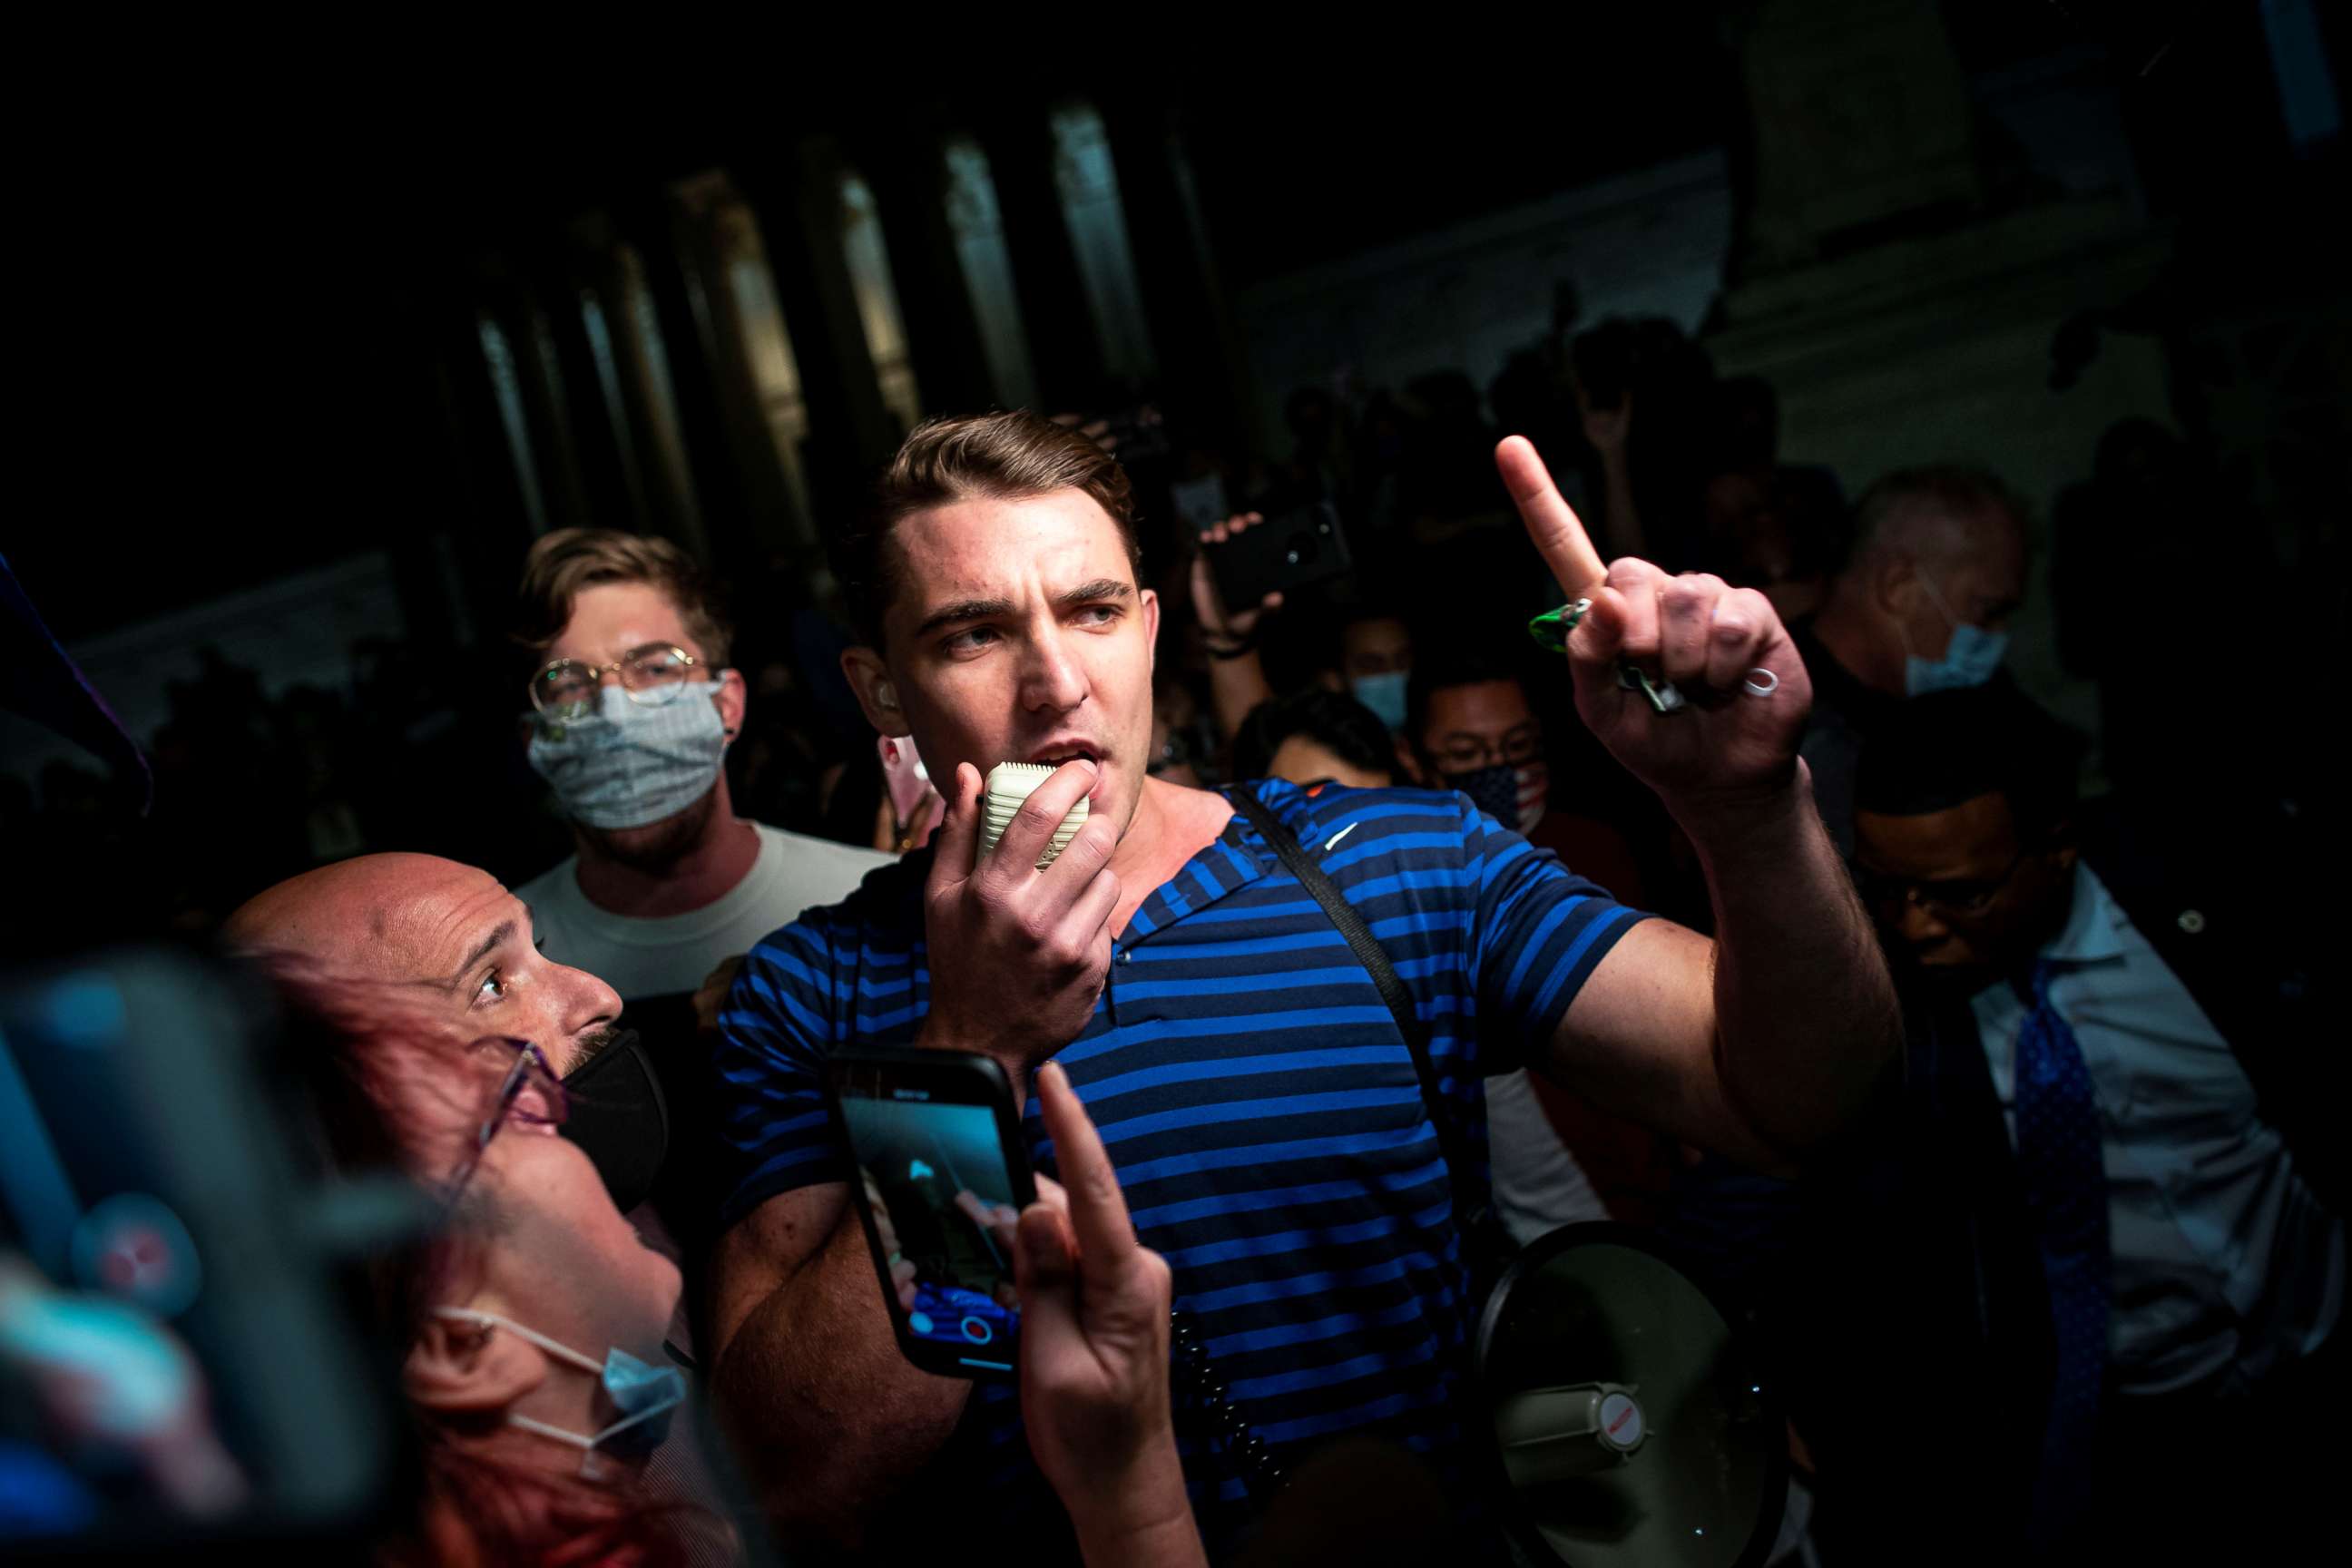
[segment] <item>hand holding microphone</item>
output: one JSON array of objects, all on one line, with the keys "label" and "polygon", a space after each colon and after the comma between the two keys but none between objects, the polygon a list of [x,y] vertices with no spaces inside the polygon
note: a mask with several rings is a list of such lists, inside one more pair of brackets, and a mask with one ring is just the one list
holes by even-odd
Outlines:
[{"label": "hand holding microphone", "polygon": [[925,892],[931,998],[919,1044],[982,1052],[995,1058],[1024,1093],[1030,1070],[1084,1030],[1101,992],[1111,955],[1110,916],[1119,898],[1119,881],[1108,868],[1118,835],[1108,816],[1082,815],[1085,798],[1098,776],[1095,763],[1082,758],[1052,769],[1012,807],[1013,775],[1006,775],[992,815],[977,768],[959,763],[949,792]]}]

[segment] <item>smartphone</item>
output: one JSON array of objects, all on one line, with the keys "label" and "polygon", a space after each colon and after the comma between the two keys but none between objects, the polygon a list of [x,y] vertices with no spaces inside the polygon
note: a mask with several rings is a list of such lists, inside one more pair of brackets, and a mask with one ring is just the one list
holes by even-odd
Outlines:
[{"label": "smartphone", "polygon": [[898,1344],[910,1363],[934,1373],[982,1380],[1011,1380],[1016,1368],[1019,1322],[1013,1250],[1013,1218],[1036,1196],[1009,1080],[996,1062],[982,1055],[941,1050],[856,1047],[841,1048],[828,1061],[825,1082],[830,1108],[854,1168],[851,1186]]},{"label": "smartphone", "polygon": [[1224,604],[1234,611],[1255,607],[1266,595],[1346,574],[1352,563],[1337,510],[1328,502],[1316,502],[1260,522],[1218,544],[1204,544]]},{"label": "smartphone", "polygon": [[[0,1440],[35,1507],[16,1513],[0,1499],[0,1561],[68,1550],[114,1561],[259,1542],[267,1557],[310,1539],[330,1558],[399,1495],[404,1402],[362,1314],[353,1312],[369,1259],[426,1232],[437,1211],[400,1186],[320,1178],[318,1130],[291,1091],[268,994],[247,975],[173,949],[98,952],[43,968],[0,973],[0,1278],[31,1279],[53,1310],[29,1313],[25,1296],[0,1321]],[[107,1411],[99,1428],[29,1419],[42,1403],[17,1404],[25,1365],[46,1368],[64,1386],[89,1389],[70,1407]],[[79,1370],[89,1359],[110,1370],[95,1377]]]}]

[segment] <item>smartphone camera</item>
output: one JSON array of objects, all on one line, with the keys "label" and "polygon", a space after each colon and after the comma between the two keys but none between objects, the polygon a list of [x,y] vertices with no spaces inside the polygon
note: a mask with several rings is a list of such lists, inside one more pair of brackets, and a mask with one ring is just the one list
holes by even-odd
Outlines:
[{"label": "smartphone camera", "polygon": [[829,1097],[855,1169],[851,1183],[897,1339],[908,1360],[929,1372],[971,1378],[1010,1378],[1015,1369],[1019,1321],[1013,1248],[1018,1212],[1035,1197],[1006,1078],[992,1060],[965,1053],[865,1047],[839,1052],[828,1067]]}]

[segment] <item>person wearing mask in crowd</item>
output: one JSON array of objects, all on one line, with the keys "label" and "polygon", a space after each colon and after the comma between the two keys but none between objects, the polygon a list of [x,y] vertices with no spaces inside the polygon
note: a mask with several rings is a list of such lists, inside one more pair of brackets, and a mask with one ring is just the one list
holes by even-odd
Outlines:
[{"label": "person wearing mask in crowd", "polygon": [[627,1002],[692,993],[716,967],[804,908],[839,899],[889,856],[786,832],[735,815],[723,761],[747,710],[743,677],[726,665],[730,636],[694,562],[672,542],[614,531],[571,528],[542,536],[525,559],[515,639],[532,653],[527,714],[529,756],[572,826],[576,854],[516,889],[551,955],[604,977]]},{"label": "person wearing mask in crowd", "polygon": [[[1190,572],[1193,608],[1210,661],[1213,704],[1223,733],[1231,738],[1252,710],[1276,696],[1264,663],[1259,638],[1267,616],[1282,608],[1284,595],[1270,592],[1256,608],[1229,609],[1212,571],[1213,552],[1232,538],[1265,521],[1257,511],[1234,516],[1203,532]],[[1317,673],[1318,681],[1335,690],[1344,690],[1378,716],[1391,732],[1402,732],[1406,723],[1407,684],[1413,659],[1413,639],[1403,618],[1381,605],[1360,604],[1342,613],[1330,667]]]},{"label": "person wearing mask in crowd", "polygon": [[734,961],[762,936],[805,908],[835,900],[894,857],[743,819],[735,811],[724,757],[746,718],[746,683],[727,663],[731,636],[696,563],[673,542],[614,531],[572,528],[542,536],[525,558],[515,639],[530,652],[527,754],[572,826],[576,853],[516,889],[545,951],[556,962],[602,977],[623,1000],[671,1115],[688,1131],[636,1224],[688,1268],[696,1303],[709,1243],[709,1100],[701,1037]]},{"label": "person wearing mask in crowd", "polygon": [[[706,1501],[715,1491],[691,1448],[665,1435],[688,1390],[664,1340],[680,1300],[680,1272],[624,1221],[617,1196],[663,1135],[589,1066],[635,1046],[614,1026],[619,998],[599,980],[539,952],[528,908],[483,871],[423,855],[373,855],[311,871],[266,890],[230,917],[224,940],[271,970],[308,1031],[290,1056],[341,1165],[391,1164],[440,1196],[457,1224],[424,1252],[393,1259],[380,1295],[386,1324],[408,1344],[403,1377],[425,1447],[427,1491],[414,1550],[394,1559],[443,1562],[702,1563],[732,1555]],[[1139,1247],[1101,1142],[1065,1080],[1046,1074],[1037,1082],[1042,1115],[1075,1190],[1046,1181],[1010,1237],[1025,1328],[1020,1393],[1039,1466],[1066,1506],[1087,1563],[1186,1568],[1203,1560],[1181,1485],[1168,1391],[1170,1277],[1164,1261]]]},{"label": "person wearing mask in crowd", "polygon": [[2331,1481],[2321,1456],[2339,1450],[2346,1226],[2321,1173],[2341,1181],[2331,1120],[2343,1097],[2338,1015],[2276,978],[2292,966],[2294,940],[2256,904],[2213,900],[2197,876],[2177,876],[2105,805],[2075,806],[2073,754],[2053,723],[2025,725],[1993,694],[1976,689],[1920,699],[1873,735],[1858,781],[1857,874],[1895,957],[1913,1025],[1900,1097],[1825,1223],[1823,1381],[1840,1417],[1817,1441],[1822,1465],[1866,1561],[1892,1555],[1929,1519],[1964,1521],[1987,1561],[2011,1559],[2021,1545],[2066,1562],[2069,1547],[2113,1561],[2214,1561],[2241,1549],[2251,1521],[2290,1540]]},{"label": "person wearing mask in crowd", "polygon": [[[1157,597],[1137,587],[1131,500],[1118,467],[1089,441],[1019,413],[930,422],[908,437],[837,555],[861,641],[844,663],[877,729],[913,736],[937,765],[949,814],[931,847],[755,947],[728,1001],[714,1065],[736,1176],[717,1259],[714,1391],[785,1522],[900,1555],[1018,1539],[1035,1555],[1042,1489],[1014,1458],[1019,1412],[1001,1390],[927,1375],[903,1361],[873,1298],[871,1265],[819,1107],[825,1055],[852,1039],[989,1054],[1026,1102],[1039,1065],[1055,1058],[1098,1120],[1146,1243],[1168,1257],[1213,1378],[1248,1436],[1197,1450],[1188,1479],[1213,1549],[1234,1536],[1237,1451],[1287,1465],[1343,1431],[1411,1447],[1463,1494],[1466,1252],[1452,1193],[1483,1190],[1485,1172],[1448,1165],[1447,1148],[1483,1131],[1480,1077],[1533,1064],[1617,1111],[1767,1167],[1783,1168],[1859,1110],[1898,1037],[1892,990],[1847,877],[1812,810],[1796,747],[1808,703],[1804,668],[1763,598],[1624,560],[1604,569],[1526,442],[1497,449],[1505,485],[1564,589],[1592,605],[1568,644],[1583,721],[1666,802],[1697,847],[1715,898],[1716,940],[1631,911],[1450,791],[1304,791],[1278,781],[1213,795],[1146,777]],[[1430,1037],[1430,1099],[1379,985],[1276,847],[1316,864],[1373,929]],[[983,773],[1009,760],[1054,769],[1015,813],[992,856],[976,858]],[[1619,683],[1620,657],[1723,698],[1664,717]],[[1033,868],[1055,826],[1084,799],[1091,814],[1046,871]],[[1755,668],[1775,673],[1769,698],[1742,694]],[[1032,1158],[1055,1165],[1032,1113]]]},{"label": "person wearing mask in crowd", "polygon": [[1844,855],[1853,854],[1853,782],[1860,756],[1871,735],[1911,698],[1956,688],[1991,686],[2022,712],[2038,712],[2001,669],[2011,624],[2026,595],[2028,552],[2021,504],[1996,478],[1980,470],[1946,466],[1897,470],[1874,483],[1856,503],[1851,555],[1831,584],[1826,604],[1813,619],[1794,628],[1798,647],[1815,680],[1812,717],[1803,745],[1822,818]]},{"label": "person wearing mask in crowd", "polygon": [[[1545,730],[1516,670],[1498,654],[1464,647],[1423,665],[1415,673],[1410,691],[1407,760],[1412,777],[1428,787],[1459,790],[1489,816],[1507,825],[1626,903],[1646,903],[1636,857],[1621,834],[1596,817],[1554,808]],[[1497,1206],[1516,1232],[1533,1234],[1575,1220],[1613,1216],[1641,1223],[1655,1218],[1672,1179],[1671,1147],[1647,1128],[1605,1112],[1539,1077],[1521,1073],[1488,1079],[1489,1117],[1521,1127],[1523,1145],[1559,1147],[1546,1179],[1507,1180],[1519,1173],[1496,1169]],[[1532,1134],[1548,1121],[1558,1137],[1544,1140]]]}]

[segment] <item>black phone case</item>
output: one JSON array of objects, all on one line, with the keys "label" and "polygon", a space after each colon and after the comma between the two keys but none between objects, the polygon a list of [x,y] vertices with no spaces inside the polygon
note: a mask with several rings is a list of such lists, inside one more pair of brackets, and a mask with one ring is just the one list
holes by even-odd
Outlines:
[{"label": "black phone case", "polygon": [[1234,613],[1256,607],[1267,594],[1290,590],[1347,574],[1352,563],[1337,510],[1328,502],[1317,502],[1262,521],[1218,544],[1203,544],[1225,605]]},{"label": "black phone case", "polygon": [[1001,1149],[1017,1207],[1024,1209],[1036,1199],[1034,1181],[1023,1138],[1019,1109],[1013,1104],[1010,1081],[994,1060],[976,1053],[886,1047],[844,1047],[827,1058],[824,1092],[835,1135],[854,1173],[848,1184],[876,1270],[881,1302],[902,1353],[910,1363],[933,1374],[979,1381],[1013,1382],[1018,1372],[988,1370],[963,1363],[950,1349],[915,1337],[896,1303],[887,1258],[863,1182],[854,1176],[858,1164],[841,1108],[844,1081],[857,1068],[877,1069],[902,1083],[952,1090],[939,1097],[942,1103],[988,1105],[994,1112]]}]

